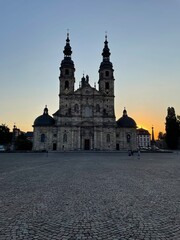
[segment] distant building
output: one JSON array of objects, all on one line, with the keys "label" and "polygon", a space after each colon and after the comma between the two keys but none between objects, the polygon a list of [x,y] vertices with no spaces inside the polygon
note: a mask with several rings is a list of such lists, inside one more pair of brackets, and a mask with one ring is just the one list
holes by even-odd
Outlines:
[{"label": "distant building", "polygon": [[13,130],[13,139],[16,139],[20,134],[21,136],[22,131],[19,129],[14,125]]},{"label": "distant building", "polygon": [[148,130],[142,128],[138,128],[140,129],[137,129],[137,144],[139,148],[143,149],[147,149],[151,147],[151,136],[149,132],[148,131]]},{"label": "distant building", "polygon": [[12,137],[12,143],[10,147],[10,150],[15,150],[15,142],[18,136],[22,134],[23,133],[19,128],[18,129],[16,125],[13,126]]},{"label": "distant building", "polygon": [[124,109],[122,117],[116,122],[114,107],[114,71],[113,66],[110,60],[110,51],[108,46],[107,35],[105,39],[102,55],[103,58],[99,68],[99,73],[98,90],[90,85],[88,74],[85,78],[83,74],[79,88],[75,91],[75,68],[73,60],[71,58],[72,53],[70,44],[69,33],[66,40],[66,44],[64,48],[64,58],[61,63],[60,68],[60,74],[59,81],[60,85],[59,98],[59,109],[54,113],[52,118],[48,113],[48,109],[46,106],[43,114],[35,119],[34,124],[33,150],[55,150],[59,151],[74,150],[103,150],[107,151],[112,150],[137,150],[136,122],[127,115],[126,109]]}]

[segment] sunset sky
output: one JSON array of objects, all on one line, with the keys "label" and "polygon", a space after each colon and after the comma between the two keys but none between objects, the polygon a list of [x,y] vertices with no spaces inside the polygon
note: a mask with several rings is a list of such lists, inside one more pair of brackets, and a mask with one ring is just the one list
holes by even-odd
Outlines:
[{"label": "sunset sky", "polygon": [[92,86],[98,82],[98,70],[102,58],[101,54],[104,46],[105,32],[107,31],[109,46],[111,53],[111,62],[113,63],[115,80],[115,104],[116,120],[122,116],[122,112],[125,106],[129,116],[133,118],[139,127],[144,127],[150,131],[153,124],[156,136],[159,131],[165,132],[165,119],[168,107],[174,107],[178,116],[180,113],[180,0],[90,0],[25,0],[0,0],[0,111],[0,124],[4,123],[12,130],[14,123],[23,131],[32,131],[32,126],[35,118],[43,113],[44,105],[48,106],[50,115],[58,110],[59,92],[59,68],[63,55],[67,31],[69,29],[72,51],[72,58],[75,64],[76,89],[83,74],[88,74]]}]

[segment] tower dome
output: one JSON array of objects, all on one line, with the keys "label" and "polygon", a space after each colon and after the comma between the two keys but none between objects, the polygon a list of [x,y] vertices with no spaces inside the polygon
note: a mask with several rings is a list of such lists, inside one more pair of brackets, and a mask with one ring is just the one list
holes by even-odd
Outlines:
[{"label": "tower dome", "polygon": [[118,127],[121,128],[137,128],[136,122],[133,120],[135,119],[133,119],[127,115],[127,111],[125,108],[123,111],[123,116],[116,121],[118,122],[116,122]]},{"label": "tower dome", "polygon": [[55,120],[48,114],[48,110],[47,105],[44,109],[44,111],[43,115],[41,115],[35,119],[34,123],[34,127],[39,126],[53,126],[55,124]]},{"label": "tower dome", "polygon": [[64,53],[64,58],[61,62],[61,67],[70,67],[74,68],[74,63],[72,59],[71,58],[72,51],[71,48],[70,44],[69,33],[67,33],[66,45],[65,45],[63,53]]},{"label": "tower dome", "polygon": [[113,66],[110,60],[110,54],[111,56],[110,50],[108,46],[107,35],[105,35],[105,39],[104,46],[102,53],[102,57],[103,57],[102,61],[100,65],[100,70],[107,69],[112,69]]}]

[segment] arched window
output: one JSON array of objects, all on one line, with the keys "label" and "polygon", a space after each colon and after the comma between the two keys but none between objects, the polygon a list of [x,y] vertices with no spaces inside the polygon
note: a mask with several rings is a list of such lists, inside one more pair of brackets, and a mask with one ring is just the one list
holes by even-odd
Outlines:
[{"label": "arched window", "polygon": [[84,111],[84,117],[92,117],[92,107],[90,106],[85,106]]},{"label": "arched window", "polygon": [[69,89],[69,81],[65,81],[65,89]]},{"label": "arched window", "polygon": [[67,135],[68,134],[64,133],[63,138],[63,142],[67,142]]},{"label": "arched window", "polygon": [[69,69],[65,69],[65,75],[69,75]]},{"label": "arched window", "polygon": [[127,142],[130,143],[131,139],[131,135],[129,134],[127,134]]},{"label": "arched window", "polygon": [[96,112],[100,112],[100,107],[98,103],[96,106]]},{"label": "arched window", "polygon": [[105,89],[108,90],[109,90],[109,82],[106,82],[105,85]]},{"label": "arched window", "polygon": [[71,108],[69,108],[68,111],[68,115],[71,115]]},{"label": "arched window", "polygon": [[41,141],[42,143],[45,142],[45,134],[41,134]]},{"label": "arched window", "polygon": [[77,104],[75,104],[74,109],[74,110],[77,114],[79,111],[79,105]]},{"label": "arched window", "polygon": [[110,141],[110,134],[107,134],[106,139],[107,143],[111,142]]},{"label": "arched window", "polygon": [[110,76],[109,75],[109,71],[106,71],[105,74],[106,77]]}]

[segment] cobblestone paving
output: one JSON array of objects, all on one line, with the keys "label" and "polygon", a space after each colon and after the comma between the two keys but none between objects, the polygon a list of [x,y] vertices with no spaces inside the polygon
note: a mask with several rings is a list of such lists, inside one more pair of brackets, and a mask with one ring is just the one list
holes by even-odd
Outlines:
[{"label": "cobblestone paving", "polygon": [[99,240],[180,240],[180,155],[174,153],[164,154],[141,154],[140,160],[136,156],[130,157],[125,153],[49,153],[48,157],[45,153],[13,154],[1,153],[0,156],[0,240],[30,240],[34,239],[39,240],[84,240],[88,239]]}]

